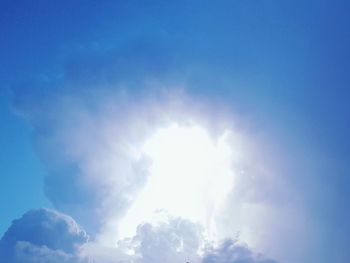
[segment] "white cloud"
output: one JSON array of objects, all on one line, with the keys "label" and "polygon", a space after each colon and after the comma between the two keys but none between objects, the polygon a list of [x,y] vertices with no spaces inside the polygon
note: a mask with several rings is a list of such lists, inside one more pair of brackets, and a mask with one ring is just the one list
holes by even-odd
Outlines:
[{"label": "white cloud", "polygon": [[133,263],[160,263],[164,262],[173,263],[184,262],[201,263],[237,263],[241,262],[252,263],[275,263],[275,261],[264,261],[262,256],[253,253],[247,246],[239,245],[234,241],[227,241],[218,247],[212,244],[205,238],[203,229],[200,225],[178,217],[166,216],[156,224],[146,223],[138,226],[136,235],[132,238],[121,240],[113,246],[105,246],[88,239],[86,234],[75,222],[71,217],[52,210],[41,209],[27,212],[22,218],[15,220],[0,241],[0,263],[89,263],[93,262],[108,263],[128,262]]},{"label": "white cloud", "polygon": [[[68,71],[64,78],[55,83],[55,88],[44,88],[17,95],[19,109],[34,125],[37,150],[48,169],[45,185],[46,194],[56,208],[74,217],[88,232],[93,234],[97,244],[92,248],[97,254],[108,249],[119,241],[118,230],[120,223],[140,195],[141,191],[150,179],[150,160],[140,150],[143,144],[162,128],[166,128],[173,123],[183,126],[198,126],[209,133],[214,140],[219,138],[226,129],[231,130],[234,136],[228,138],[232,153],[232,168],[235,175],[233,190],[223,204],[216,218],[219,238],[230,238],[238,236],[242,240],[262,251],[278,258],[290,258],[299,247],[282,244],[293,244],[295,235],[307,235],[304,211],[292,198],[295,192],[292,185],[285,185],[283,169],[277,172],[274,168],[276,162],[280,163],[267,141],[256,145],[256,132],[248,129],[242,131],[236,127],[233,113],[224,111],[225,105],[210,102],[210,98],[202,101],[197,97],[193,98],[186,91],[188,82],[170,79],[166,73],[143,71],[137,72],[138,65],[129,65],[130,71],[117,61],[111,72],[117,72],[120,67],[124,71],[118,75],[103,73],[105,69],[110,70],[110,64],[105,65],[102,58],[102,62],[90,65],[75,64],[80,73],[77,80],[76,73]],[[88,74],[93,74],[98,66],[98,76],[84,76],[82,68],[89,67]],[[119,251],[111,249],[115,255],[126,255]],[[179,211],[184,200],[179,197]],[[211,201],[217,201],[215,194]],[[276,242],[281,246],[276,250]],[[274,231],[276,226],[280,231]],[[181,186],[177,192],[181,193]]]}]

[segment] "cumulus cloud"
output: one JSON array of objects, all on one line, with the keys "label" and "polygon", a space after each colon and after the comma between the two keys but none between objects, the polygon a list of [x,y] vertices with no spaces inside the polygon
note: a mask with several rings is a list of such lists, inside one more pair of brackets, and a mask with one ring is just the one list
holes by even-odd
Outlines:
[{"label": "cumulus cloud", "polygon": [[228,240],[219,246],[215,246],[206,239],[203,230],[200,225],[178,217],[164,216],[156,223],[146,223],[139,225],[135,236],[127,239],[121,240],[113,246],[105,246],[95,242],[92,237],[89,241],[87,235],[71,217],[53,210],[41,209],[29,211],[19,219],[15,220],[0,241],[0,263],[88,263],[92,262],[109,263],[127,262],[132,263],[160,263],[164,262],[173,263],[183,262],[208,263],[276,263],[276,261],[264,259],[261,255],[253,253],[247,246],[239,245],[236,241]]},{"label": "cumulus cloud", "polygon": [[178,218],[174,218],[165,223],[162,223],[156,226],[149,224],[144,224],[138,227],[137,233],[133,240],[137,244],[136,249],[136,254],[139,254],[141,258],[139,261],[144,263],[157,262],[167,262],[172,263],[189,261],[194,262],[198,260],[197,251],[199,250],[203,238],[200,226],[183,219]]},{"label": "cumulus cloud", "polygon": [[[138,73],[136,79],[132,78],[132,73],[128,74],[126,69],[122,76],[116,77],[112,74],[103,75],[104,69],[97,69],[100,73],[91,81],[82,81],[84,73],[78,74],[72,70],[68,71],[62,79],[55,79],[40,86],[34,83],[27,89],[17,90],[15,103],[19,112],[33,124],[35,135],[35,145],[41,158],[47,166],[48,173],[45,179],[45,192],[55,208],[73,217],[102,244],[115,244],[118,239],[118,223],[124,216],[135,201],[149,178],[150,161],[140,150],[145,141],[160,128],[176,122],[182,125],[198,125],[209,131],[215,140],[226,129],[234,125],[232,115],[227,117],[224,109],[207,101],[195,100],[187,91],[187,83],[178,79],[170,81],[164,73],[154,72],[150,76],[144,72]],[[238,220],[240,211],[232,209],[241,200],[228,201],[230,208],[222,209],[220,233],[225,237],[236,236],[245,221],[232,227],[232,214]],[[246,139],[239,133],[240,138],[231,142],[234,151],[233,169],[240,170],[248,163],[244,155],[248,148],[242,149]],[[268,189],[272,180],[268,180],[264,187],[249,185],[249,192],[262,193]],[[111,64],[97,63],[93,61],[88,75],[92,75],[96,68],[105,67],[107,72],[110,70]],[[241,187],[246,180],[235,180],[235,189],[238,193]],[[79,64],[74,65],[78,71],[91,66]],[[256,165],[256,160],[249,160],[249,166]],[[129,67],[144,67],[136,64]],[[116,68],[123,67],[117,63]],[[252,214],[251,209],[246,214]],[[252,228],[252,232],[257,230]]]},{"label": "cumulus cloud", "polygon": [[80,253],[80,257],[93,259],[97,262],[117,262],[121,261],[137,263],[166,262],[170,263],[191,261],[192,262],[200,262],[200,257],[198,252],[204,242],[203,230],[201,226],[188,220],[176,217],[167,217],[156,223],[144,223],[139,225],[135,236],[121,240],[113,247],[105,247],[100,244],[92,242],[83,246]]},{"label": "cumulus cloud", "polygon": [[[180,83],[175,84],[168,82],[160,76],[158,81],[145,76],[143,80],[137,80],[120,78],[107,85],[102,81],[84,86],[77,80],[72,80],[68,74],[60,87],[46,92],[41,89],[31,88],[26,92],[18,92],[17,108],[19,112],[29,119],[35,128],[36,136],[35,142],[38,151],[48,168],[48,175],[45,179],[45,190],[48,197],[56,208],[73,216],[90,232],[112,232],[110,225],[124,215],[148,179],[150,161],[139,151],[143,144],[159,127],[164,127],[175,121],[187,125],[194,122],[198,122],[216,132],[221,129],[212,129],[221,125],[221,119],[217,115],[214,122],[213,113],[207,110],[203,104],[195,101],[187,95]],[[135,81],[139,87],[134,91]]]},{"label": "cumulus cloud", "polygon": [[[125,50],[119,48],[114,52],[98,53],[79,60],[71,60],[60,74],[32,83],[26,87],[20,86],[15,93],[15,104],[17,111],[30,121],[34,128],[35,138],[35,146],[48,171],[45,180],[45,193],[55,208],[75,218],[100,243],[89,247],[97,253],[108,254],[100,251],[109,251],[107,244],[115,244],[118,240],[118,224],[138,197],[149,177],[150,160],[139,151],[143,143],[160,128],[175,122],[186,125],[196,124],[209,131],[214,139],[225,129],[235,125],[234,113],[224,111],[225,104],[212,101],[197,95],[192,97],[190,93],[191,86],[203,85],[207,88],[205,81],[192,78],[186,70],[179,70],[165,59],[163,52],[151,47],[140,50],[130,43]],[[254,141],[250,140],[247,148],[245,135],[239,133],[240,139],[232,142],[234,157],[231,164],[235,170],[234,190],[217,220],[221,224],[218,228],[222,237],[231,237],[237,234],[248,243],[268,251],[272,251],[282,232],[286,236],[289,230],[284,223],[275,224],[275,221],[284,222],[294,221],[294,215],[302,215],[298,209],[290,209],[281,201],[288,191],[275,175],[265,158],[246,155]],[[279,227],[281,231],[275,231],[278,235],[271,237],[270,233],[272,222]],[[297,233],[305,229],[300,227],[305,219],[301,218],[293,231]],[[113,255],[127,256],[121,250],[111,249]],[[275,163],[274,154],[270,152],[261,154],[270,158]]]},{"label": "cumulus cloud", "polygon": [[6,232],[0,241],[0,263],[25,263],[38,262],[42,263],[67,262],[72,262],[76,259],[75,255],[78,248],[80,246],[88,241],[88,236],[77,224],[71,217],[57,212],[53,210],[44,209],[32,210],[24,214],[20,219],[14,220],[12,224]]},{"label": "cumulus cloud", "polygon": [[206,238],[203,229],[200,225],[178,217],[167,217],[166,219],[156,224],[146,223],[138,226],[137,234],[131,239],[122,241],[120,245],[126,247],[134,252],[131,261],[136,263],[166,262],[173,263],[182,262],[205,263],[277,263],[277,261],[266,259],[263,255],[255,253],[246,244],[241,244],[236,240],[228,239],[221,244],[217,244]]}]

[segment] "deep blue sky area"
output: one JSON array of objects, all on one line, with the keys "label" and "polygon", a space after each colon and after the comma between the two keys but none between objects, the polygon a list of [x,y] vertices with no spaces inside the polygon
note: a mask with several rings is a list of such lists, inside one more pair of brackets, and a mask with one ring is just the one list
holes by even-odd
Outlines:
[{"label": "deep blue sky area", "polygon": [[[0,233],[0,237],[14,220],[31,208],[54,207],[45,195],[44,178],[50,171],[38,152],[33,124],[23,112],[27,107],[22,101],[34,96],[37,104],[48,94],[59,92],[59,84],[68,78],[78,82],[88,75],[86,82],[94,82],[94,74],[111,79],[123,76],[123,69],[114,70],[115,64],[114,58],[119,58],[136,77],[140,72],[132,69],[135,65],[147,73],[164,75],[168,78],[186,76],[189,94],[195,97],[223,101],[241,116],[254,120],[252,124],[276,139],[276,143],[281,149],[288,148],[291,158],[290,179],[305,195],[305,206],[324,227],[329,243],[323,242],[318,249],[325,251],[315,262],[350,262],[349,246],[350,242],[350,158],[350,0],[306,0],[284,1],[279,0],[163,1],[107,0],[103,1],[81,0],[72,1],[22,0],[0,0]],[[315,175],[304,177],[303,166],[294,166],[299,162],[306,164],[313,163]]]}]

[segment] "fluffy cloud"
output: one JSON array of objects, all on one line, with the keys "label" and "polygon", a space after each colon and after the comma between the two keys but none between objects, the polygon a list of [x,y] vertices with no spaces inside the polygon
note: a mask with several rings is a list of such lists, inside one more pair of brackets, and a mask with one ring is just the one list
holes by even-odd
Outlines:
[{"label": "fluffy cloud", "polygon": [[[223,110],[220,105],[190,94],[191,83],[177,79],[171,81],[165,74],[152,69],[152,75],[147,71],[134,72],[135,68],[146,68],[148,62],[129,64],[130,72],[122,64],[128,57],[115,55],[108,64],[95,57],[93,61],[78,61],[59,79],[53,79],[42,86],[34,84],[28,89],[18,89],[16,95],[16,105],[19,113],[26,117],[34,127],[36,149],[48,171],[45,180],[45,193],[55,208],[73,217],[90,233],[105,244],[117,243],[119,222],[123,219],[132,205],[138,197],[148,180],[150,160],[140,153],[140,146],[160,128],[165,127],[175,121],[181,125],[194,123],[213,133],[214,137],[228,127],[241,137],[237,140],[233,140],[231,144],[233,150],[234,188],[216,221],[220,238],[234,237],[239,233],[240,240],[275,258],[282,259],[287,262],[300,261],[302,253],[301,249],[313,243],[315,224],[310,224],[300,200],[294,185],[287,185],[282,153],[279,157],[274,152],[275,144],[259,136],[248,129],[243,131],[235,125],[237,119],[233,113]],[[300,247],[296,243],[297,237],[303,237],[297,243],[304,242]],[[118,75],[107,72],[116,72],[123,69]],[[88,67],[88,74],[83,72]],[[121,254],[112,250],[114,254]]]},{"label": "fluffy cloud", "polygon": [[27,212],[22,218],[15,220],[0,241],[0,263],[88,263],[92,262],[109,263],[127,262],[132,263],[160,263],[164,262],[173,263],[183,262],[204,263],[276,263],[276,261],[264,259],[261,255],[253,253],[247,246],[239,245],[236,241],[228,240],[218,247],[212,245],[206,240],[201,226],[187,220],[175,217],[167,217],[154,224],[146,223],[138,226],[136,235],[129,239],[121,240],[113,246],[107,247],[88,239],[87,235],[75,222],[71,217],[52,210],[41,209]]},{"label": "fluffy cloud", "polygon": [[[72,216],[90,232],[112,235],[111,241],[115,242],[116,221],[123,217],[147,180],[149,160],[135,154],[137,146],[155,129],[169,120],[193,116],[193,100],[182,103],[190,105],[181,113],[184,105],[178,105],[177,96],[166,99],[152,90],[160,87],[167,91],[172,87],[185,86],[199,102],[203,99],[214,102],[211,110],[218,112],[218,105],[230,108],[230,120],[243,121],[248,127],[244,134],[254,131],[250,139],[264,141],[262,145],[254,146],[255,156],[235,164],[238,174],[234,182],[234,190],[221,217],[220,231],[229,238],[238,235],[249,244],[286,262],[301,262],[320,254],[333,231],[320,224],[325,211],[332,211],[337,191],[333,191],[326,172],[333,175],[335,165],[328,164],[329,169],[323,169],[321,164],[337,158],[320,158],[315,155],[320,148],[306,142],[313,132],[314,120],[321,120],[317,110],[317,99],[310,104],[305,94],[318,94],[318,89],[311,90],[306,72],[311,68],[305,61],[300,43],[307,43],[299,38],[300,26],[309,23],[293,23],[295,17],[281,16],[287,8],[283,5],[267,2],[225,1],[219,5],[211,1],[190,1],[144,4],[134,1],[110,1],[113,5],[85,5],[73,12],[57,12],[57,6],[41,2],[39,10],[51,10],[53,15],[35,16],[36,25],[46,25],[46,18],[51,16],[55,26],[35,27],[29,43],[31,51],[12,59],[10,65],[31,65],[6,74],[20,81],[37,70],[43,83],[30,84],[33,88],[25,89],[21,84],[15,95],[17,109],[29,119],[34,128],[36,148],[48,170],[45,180],[45,192],[54,207]],[[33,24],[27,22],[31,9],[13,7],[17,14],[10,19],[25,26]],[[26,241],[17,243],[25,255],[47,252],[45,247],[34,247]],[[276,13],[282,25],[287,24],[292,34],[271,25],[276,24]],[[296,69],[296,78],[288,79],[290,69]],[[85,14],[86,6],[92,6],[94,12]],[[98,23],[90,23],[92,13]],[[303,108],[310,109],[313,113],[304,114]],[[324,113],[324,103],[320,103],[320,112]],[[202,116],[208,116],[209,111],[201,111]],[[340,136],[329,136],[329,142]],[[214,23],[207,23],[209,17],[214,19]],[[315,128],[316,139],[320,129]],[[234,119],[233,112],[241,117]],[[52,30],[63,27],[68,30]],[[219,252],[212,251],[213,257]],[[265,29],[270,37],[266,38]],[[295,67],[300,64],[307,67]],[[113,255],[120,253],[113,250]]]},{"label": "fluffy cloud", "polygon": [[198,261],[197,251],[199,250],[203,238],[200,226],[183,219],[177,218],[173,218],[156,226],[149,224],[150,223],[139,226],[137,233],[133,240],[137,244],[136,249],[136,254],[140,255],[140,262],[144,263],[159,262],[167,262],[172,263],[189,261],[194,262]]},{"label": "fluffy cloud", "polygon": [[52,210],[42,209],[37,210],[32,210],[23,215],[20,219],[14,220],[12,224],[0,241],[0,262],[9,263],[35,263],[74,262],[76,250],[79,246],[87,242],[88,238],[87,234],[83,231],[71,217]]},{"label": "fluffy cloud", "polygon": [[[75,218],[88,232],[93,234],[103,244],[115,244],[118,239],[118,223],[125,215],[138,196],[148,179],[150,162],[140,151],[141,145],[162,127],[166,127],[173,122],[181,124],[196,124],[211,132],[214,138],[224,130],[232,127],[234,117],[227,118],[220,107],[214,106],[206,101],[195,101],[183,87],[181,82],[174,83],[161,76],[157,79],[141,76],[135,80],[126,76],[106,82],[98,78],[89,83],[74,79],[75,72],[69,72],[51,88],[33,88],[21,93],[17,93],[17,109],[34,125],[36,147],[41,158],[47,166],[48,173],[45,179],[45,192],[55,208]],[[219,229],[224,237],[233,237],[244,228],[254,233],[269,224],[263,221],[256,227],[246,226],[247,222],[240,211],[234,209],[248,200],[240,200],[248,193],[254,193],[253,198],[260,193],[271,193],[269,184],[275,184],[276,180],[262,180],[267,184],[262,186],[249,183],[248,191],[242,188],[244,180],[235,180],[235,191],[245,193],[239,199],[227,202],[231,208],[223,209]],[[232,141],[234,152],[233,168],[239,171],[249,166],[258,166],[259,162],[255,158],[243,160],[244,152],[241,145],[245,143],[245,138],[240,133],[241,139]],[[240,232],[249,245],[251,240],[262,235],[249,236],[244,232]],[[259,206],[264,213],[265,209],[264,204]],[[258,178],[266,178],[264,173]],[[260,196],[258,202],[265,201]],[[112,254],[121,254],[113,250]],[[246,214],[253,214],[250,209]],[[234,214],[235,221],[231,220]],[[105,65],[108,69],[110,65]]]},{"label": "fluffy cloud", "polygon": [[[56,209],[72,216],[101,242],[107,244],[114,244],[118,239],[118,224],[138,197],[148,179],[150,162],[139,150],[141,145],[160,127],[165,127],[175,121],[181,124],[195,123],[216,135],[221,133],[223,129],[231,128],[237,119],[232,111],[226,112],[229,116],[223,116],[225,111],[221,107],[229,107],[233,102],[219,103],[211,97],[205,99],[197,93],[193,98],[190,94],[192,86],[204,85],[203,89],[208,88],[208,84],[179,71],[163,60],[164,56],[153,48],[139,50],[132,45],[128,45],[127,51],[120,48],[106,54],[98,53],[80,60],[71,61],[57,77],[44,79],[43,83],[32,83],[28,89],[20,87],[15,94],[15,102],[17,110],[30,121],[34,128],[36,148],[48,171],[45,181],[45,193]],[[231,143],[234,154],[233,167],[235,174],[234,187],[226,206],[217,219],[221,237],[232,237],[240,233],[240,238],[251,245],[280,258],[281,254],[298,254],[289,251],[291,246],[286,246],[282,249],[276,247],[276,243],[281,239],[296,240],[292,234],[299,235],[305,232],[304,211],[282,202],[293,196],[293,186],[285,187],[283,173],[277,174],[271,167],[280,162],[272,151],[271,145],[253,145],[257,136],[250,136],[248,144],[245,136],[249,136],[249,131],[239,131],[241,138]],[[271,231],[272,225],[280,231]],[[112,248],[113,254],[119,254]],[[249,156],[253,151],[255,155]],[[211,84],[216,87],[216,82]]]},{"label": "fluffy cloud", "polygon": [[97,243],[91,242],[85,245],[81,248],[80,255],[83,258],[93,259],[97,262],[111,263],[120,262],[146,263],[157,262],[166,262],[173,263],[190,261],[191,262],[200,262],[201,258],[197,253],[204,243],[203,230],[201,226],[188,220],[176,217],[166,217],[156,223],[148,223],[140,224],[137,229],[137,233],[133,237],[120,240],[116,245],[107,247]]},{"label": "fluffy cloud", "polygon": [[[59,89],[46,92],[39,88],[35,88],[17,94],[17,108],[23,115],[29,119],[35,128],[36,138],[35,142],[40,156],[48,168],[48,175],[45,179],[45,192],[55,208],[72,216],[90,232],[112,232],[108,225],[113,224],[121,218],[133,202],[144,185],[149,175],[149,160],[139,151],[143,144],[159,127],[163,127],[175,121],[182,123],[200,122],[206,128],[222,125],[219,117],[214,118],[212,113],[206,109],[204,105],[191,99],[182,90],[181,86],[172,87],[170,82],[165,82],[164,77],[156,81],[146,77],[142,80],[122,79],[115,80],[111,85],[101,82],[86,85],[82,87],[80,81],[71,78],[69,72]],[[139,87],[136,91],[132,89],[135,85]]]}]

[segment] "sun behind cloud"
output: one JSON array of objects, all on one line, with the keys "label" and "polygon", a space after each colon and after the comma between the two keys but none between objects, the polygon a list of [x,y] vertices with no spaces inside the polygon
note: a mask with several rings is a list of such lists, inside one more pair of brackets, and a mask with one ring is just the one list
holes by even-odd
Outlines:
[{"label": "sun behind cloud", "polygon": [[150,159],[151,163],[149,170],[150,174],[146,184],[124,218],[119,225],[119,235],[123,237],[135,234],[137,226],[142,223],[157,221],[161,211],[177,216],[199,223],[204,227],[207,234],[213,238],[216,234],[215,216],[224,202],[225,198],[232,188],[233,178],[231,147],[227,141],[230,131],[225,131],[216,138],[211,137],[205,129],[198,125],[192,125],[182,126],[175,122],[166,127],[159,129],[146,141],[141,150]]}]

